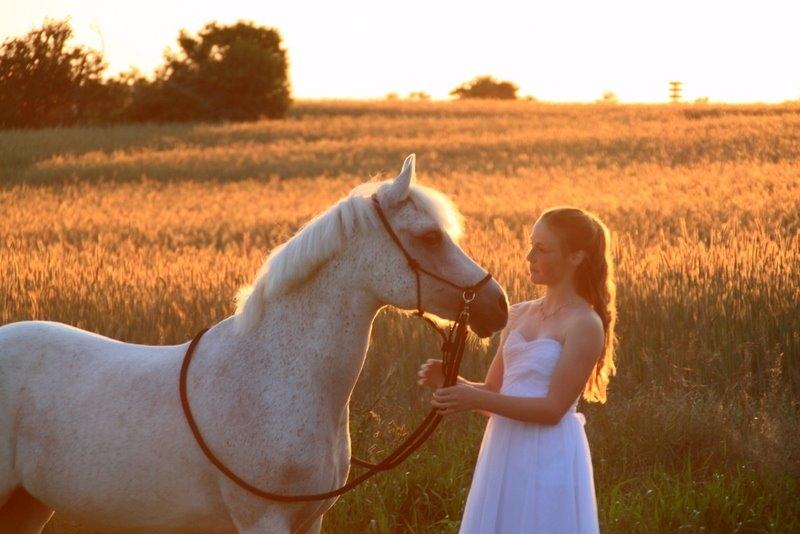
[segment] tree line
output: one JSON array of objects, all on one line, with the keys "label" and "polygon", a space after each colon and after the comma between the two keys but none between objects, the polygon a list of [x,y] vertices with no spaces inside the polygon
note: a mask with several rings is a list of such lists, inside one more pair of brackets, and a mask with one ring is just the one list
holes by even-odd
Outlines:
[{"label": "tree line", "polygon": [[288,77],[288,63],[279,32],[246,21],[224,26],[213,22],[206,25],[195,36],[181,29],[178,39],[179,51],[166,53],[164,62],[149,79],[135,70],[107,79],[102,78],[107,65],[99,52],[82,46],[68,46],[74,33],[68,21],[49,21],[21,37],[7,39],[0,47],[0,128],[24,128],[81,124],[210,120],[250,120],[263,117],[278,118],[286,115],[292,102]]},{"label": "tree line", "polygon": [[[292,102],[289,79],[287,55],[278,30],[241,21],[230,25],[209,22],[194,36],[183,29],[179,32],[177,52],[166,51],[163,64],[149,78],[134,69],[109,78],[103,76],[107,65],[101,53],[88,47],[69,45],[73,32],[68,20],[46,20],[43,25],[22,36],[5,40],[0,47],[0,129],[32,128],[81,124],[110,124],[130,122],[237,121],[286,117]],[[479,76],[454,88],[450,95],[460,99],[516,99],[518,87],[511,82],[496,80],[489,76]],[[422,100],[429,98],[424,92],[412,93],[412,97]]]}]

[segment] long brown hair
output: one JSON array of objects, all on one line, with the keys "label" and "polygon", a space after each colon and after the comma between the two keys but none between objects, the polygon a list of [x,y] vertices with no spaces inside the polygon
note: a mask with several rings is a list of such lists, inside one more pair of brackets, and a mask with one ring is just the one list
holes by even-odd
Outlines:
[{"label": "long brown hair", "polygon": [[611,247],[611,232],[595,213],[577,208],[564,206],[551,208],[543,212],[539,218],[558,236],[563,255],[583,249],[588,256],[577,266],[574,280],[577,293],[591,304],[602,320],[605,334],[604,347],[583,391],[583,397],[586,401],[605,403],[607,396],[607,386],[611,376],[617,373],[614,361],[614,350],[617,340],[615,335],[616,311],[616,294],[615,269]]}]

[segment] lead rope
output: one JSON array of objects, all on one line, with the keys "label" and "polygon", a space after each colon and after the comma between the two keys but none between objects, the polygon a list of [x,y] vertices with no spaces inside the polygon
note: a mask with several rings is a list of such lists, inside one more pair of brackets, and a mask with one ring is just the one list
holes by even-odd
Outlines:
[{"label": "lead rope", "polygon": [[[220,461],[206,443],[193,416],[189,405],[186,385],[189,365],[198,342],[208,328],[204,328],[198,332],[189,345],[181,367],[179,386],[180,398],[185,416],[196,441],[210,462],[235,483],[247,491],[263,498],[283,502],[296,502],[322,500],[340,496],[365,481],[379,472],[390,469],[400,464],[411,454],[420,447],[440,423],[442,416],[432,409],[414,432],[410,435],[390,454],[376,465],[356,458],[350,458],[353,464],[368,468],[366,472],[354,478],[335,490],[314,494],[288,495],[273,493],[257,488],[239,477]],[[443,345],[443,367],[445,387],[455,384],[466,341],[469,316],[469,301],[465,299],[464,305],[456,321],[450,329],[450,334]]]},{"label": "lead rope", "polygon": [[[456,383],[468,333],[467,328],[469,320],[469,305],[475,297],[475,292],[493,277],[488,272],[482,280],[472,286],[462,287],[423,268],[407,252],[383,213],[376,194],[372,194],[372,199],[381,221],[392,239],[400,249],[416,276],[417,288],[417,309],[416,314],[426,320],[443,338],[442,350],[443,358],[444,387],[452,386]],[[293,502],[323,500],[339,496],[380,472],[397,466],[424,443],[441,421],[442,417],[435,409],[431,410],[417,428],[390,454],[376,465],[351,455],[351,464],[367,468],[368,471],[346,483],[339,488],[323,493],[299,495],[285,495],[269,492],[259,489],[240,478],[219,460],[205,442],[191,413],[186,388],[188,368],[196,346],[202,336],[209,328],[205,328],[196,334],[189,346],[181,367],[179,389],[181,402],[185,416],[198,445],[211,462],[224,474],[242,488],[260,497],[281,502]],[[420,272],[424,273],[462,291],[463,305],[456,320],[451,327],[448,334],[432,320],[424,315],[421,305]]]},{"label": "lead rope", "polygon": [[[469,318],[468,303],[450,330],[450,335],[446,336],[435,323],[421,313],[418,315],[429,321],[445,338],[442,348],[443,358],[443,370],[444,378],[442,387],[449,387],[456,383],[467,336],[466,328]],[[393,468],[400,464],[409,455],[420,446],[435,429],[441,421],[442,417],[433,408],[413,433],[407,437],[396,449],[393,453],[377,464],[371,463],[352,455],[350,460],[352,464],[372,469],[385,470]]]}]

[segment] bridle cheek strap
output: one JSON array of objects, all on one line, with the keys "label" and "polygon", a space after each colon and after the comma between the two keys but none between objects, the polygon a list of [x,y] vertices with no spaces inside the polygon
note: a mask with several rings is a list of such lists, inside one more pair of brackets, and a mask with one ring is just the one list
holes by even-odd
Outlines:
[{"label": "bridle cheek strap", "polygon": [[388,221],[378,199],[377,193],[372,193],[371,199],[384,228],[403,254],[409,266],[416,276],[417,295],[417,309],[416,314],[426,319],[421,306],[421,295],[420,272],[427,274],[427,275],[464,292],[464,300],[469,302],[473,299],[476,292],[492,278],[491,273],[487,273],[479,282],[470,286],[462,286],[457,284],[423,268],[418,261],[409,254]]}]

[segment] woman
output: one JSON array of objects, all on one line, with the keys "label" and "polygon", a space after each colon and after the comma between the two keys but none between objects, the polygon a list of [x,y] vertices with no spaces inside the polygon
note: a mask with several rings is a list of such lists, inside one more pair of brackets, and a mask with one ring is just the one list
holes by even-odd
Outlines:
[{"label": "woman", "polygon": [[531,282],[546,286],[545,297],[512,305],[507,326],[501,333],[499,346],[483,382],[471,382],[460,377],[454,387],[442,388],[441,360],[429,360],[419,369],[420,383],[436,389],[431,404],[444,416],[470,409],[489,416],[459,531],[466,534],[507,533],[599,533],[591,456],[584,428],[585,417],[575,409],[581,394],[587,401],[605,403],[608,380],[616,371],[613,358],[616,319],[614,269],[608,228],[594,213],[571,207],[555,207],[544,212],[534,224],[528,260]]}]

